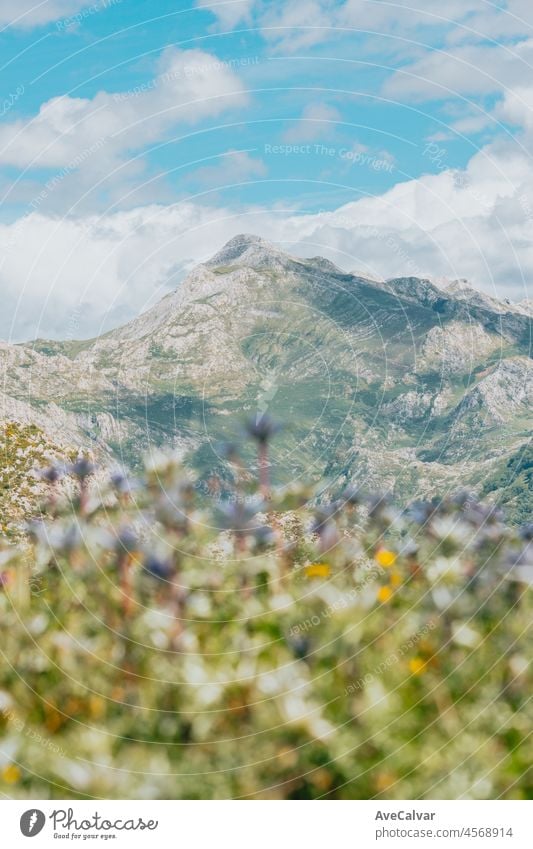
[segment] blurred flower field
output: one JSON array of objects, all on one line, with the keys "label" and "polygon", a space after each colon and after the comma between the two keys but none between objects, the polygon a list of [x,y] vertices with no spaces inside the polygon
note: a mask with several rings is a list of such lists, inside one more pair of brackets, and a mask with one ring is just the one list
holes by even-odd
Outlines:
[{"label": "blurred flower field", "polygon": [[[278,490],[268,480],[268,445],[277,428],[266,419],[247,428],[258,449],[258,482],[246,471],[235,446],[227,449],[233,479],[200,482],[171,455],[152,454],[136,480],[117,470],[107,479],[85,459],[41,472],[50,490],[40,516],[28,524],[28,542],[1,549],[0,641],[0,793],[8,798],[305,799],[533,798],[532,700],[533,526],[509,527],[495,507],[484,505],[468,494],[396,509],[390,498],[349,487],[319,500],[318,490],[298,485]],[[62,488],[63,475],[76,485]]]}]

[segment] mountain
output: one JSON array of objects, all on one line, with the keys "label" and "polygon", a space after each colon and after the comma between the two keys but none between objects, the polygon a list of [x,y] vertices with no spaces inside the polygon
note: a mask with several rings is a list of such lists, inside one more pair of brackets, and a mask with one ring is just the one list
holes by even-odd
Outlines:
[{"label": "mountain", "polygon": [[217,449],[221,439],[236,436],[236,419],[267,412],[287,425],[272,450],[273,476],[279,482],[301,477],[334,481],[357,480],[371,488],[394,489],[401,499],[447,492],[463,485],[479,489],[530,441],[533,373],[531,358],[532,318],[525,306],[497,301],[458,281],[445,285],[414,277],[379,280],[344,272],[324,258],[296,259],[256,236],[242,235],[231,240],[209,261],[197,267],[177,289],[135,320],[98,338],[81,342],[37,340],[33,343],[0,346],[4,419],[21,415],[56,433],[74,447],[91,446],[95,453],[132,463],[151,445],[171,445],[189,454],[206,475],[225,470]]}]

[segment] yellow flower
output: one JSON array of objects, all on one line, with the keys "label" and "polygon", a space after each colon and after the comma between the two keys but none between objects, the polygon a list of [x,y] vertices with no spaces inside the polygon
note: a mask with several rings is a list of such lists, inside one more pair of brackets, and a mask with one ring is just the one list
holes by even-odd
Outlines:
[{"label": "yellow flower", "polygon": [[427,665],[426,661],[419,657],[414,657],[409,662],[409,669],[413,675],[421,675]]},{"label": "yellow flower", "polygon": [[379,549],[375,555],[375,559],[378,563],[380,565],[385,568],[389,568],[393,566],[396,561],[397,557],[396,553],[390,550],[386,549]]},{"label": "yellow flower", "polygon": [[402,584],[402,579],[400,573],[396,571],[392,571],[390,575],[390,580],[391,586],[397,587]]},{"label": "yellow flower", "polygon": [[379,792],[383,792],[388,790],[398,779],[396,774],[388,771],[384,771],[377,774],[375,782],[376,788]]},{"label": "yellow flower", "polygon": [[309,565],[305,568],[305,572],[307,577],[312,578],[316,577],[323,578],[328,578],[331,572],[330,566],[326,563],[315,563]]},{"label": "yellow flower", "polygon": [[62,726],[63,722],[63,717],[57,710],[53,710],[49,712],[44,724],[49,732],[54,733]]},{"label": "yellow flower", "polygon": [[91,695],[89,699],[89,712],[92,717],[98,719],[102,717],[105,713],[106,704],[104,700],[100,697],[95,695]]},{"label": "yellow flower", "polygon": [[13,784],[19,781],[21,777],[21,770],[15,764],[11,764],[4,768],[2,772],[2,780],[9,784]]},{"label": "yellow flower", "polygon": [[388,586],[384,586],[379,589],[377,595],[378,601],[384,604],[389,602],[393,595],[392,589]]}]

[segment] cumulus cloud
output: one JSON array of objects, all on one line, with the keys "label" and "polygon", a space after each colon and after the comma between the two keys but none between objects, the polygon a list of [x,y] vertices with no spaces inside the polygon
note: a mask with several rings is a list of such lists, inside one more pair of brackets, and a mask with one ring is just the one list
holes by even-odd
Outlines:
[{"label": "cumulus cloud", "polygon": [[505,7],[485,3],[482,9],[470,9],[467,18],[468,26],[462,29],[456,28],[449,33],[447,40],[451,43],[463,40],[480,40],[492,38],[498,41],[522,36],[526,34],[533,35],[533,7],[530,0],[507,0]]},{"label": "cumulus cloud", "polygon": [[[76,321],[72,337],[96,335],[131,318],[177,286],[186,272],[215,253],[227,240],[238,233],[251,232],[281,244],[286,249],[302,256],[324,255],[346,270],[358,269],[382,277],[408,275],[456,278],[468,277],[474,285],[493,295],[523,300],[533,273],[533,173],[526,155],[507,145],[495,143],[473,157],[465,172],[446,168],[441,173],[403,182],[381,196],[365,198],[331,211],[305,215],[288,214],[277,209],[216,207],[186,202],[168,206],[148,206],[111,215],[56,219],[35,213],[12,225],[0,225],[0,251],[3,258],[0,273],[3,302],[0,337],[25,340],[37,336],[63,338]],[[250,167],[249,159],[241,159],[241,166]]]},{"label": "cumulus cloud", "polygon": [[533,86],[516,85],[513,89],[506,91],[502,100],[497,106],[495,111],[497,116],[502,120],[518,126],[524,129],[527,136],[531,138],[533,131]]},{"label": "cumulus cloud", "polygon": [[331,139],[336,129],[336,123],[342,121],[342,116],[338,110],[334,107],[325,103],[313,103],[305,107],[300,118],[288,128],[284,135],[284,141],[291,143],[295,143],[311,141],[327,138]]},{"label": "cumulus cloud", "polygon": [[[29,28],[49,23],[74,14],[87,5],[87,0],[3,0],[0,4],[0,25]],[[95,0],[95,4],[105,8],[107,0]]]},{"label": "cumulus cloud", "polygon": [[332,3],[328,0],[296,0],[289,4],[256,3],[258,17],[265,38],[280,44],[284,50],[298,50],[324,40],[332,36],[334,29],[336,37],[344,27],[353,37],[353,30],[374,30],[378,33],[390,33],[403,36],[430,30],[445,32],[468,24],[468,18],[475,13],[482,15],[487,11],[487,4],[482,0],[472,0],[466,5],[463,0],[450,0],[444,7],[441,0],[396,0],[395,4],[377,2],[373,0],[346,0],[340,3]]},{"label": "cumulus cloud", "polygon": [[325,253],[344,267],[364,268],[372,274],[384,277],[405,275],[454,278],[467,277],[479,288],[490,294],[520,300],[524,298],[533,272],[533,246],[529,236],[533,222],[533,208],[528,200],[533,188],[533,175],[524,156],[506,147],[481,152],[474,157],[465,171],[445,170],[438,174],[399,184],[381,197],[364,199],[302,222],[307,239],[323,246]]},{"label": "cumulus cloud", "polygon": [[191,179],[196,183],[214,189],[225,187],[256,177],[265,177],[267,173],[267,168],[262,160],[254,157],[247,151],[230,150],[222,156],[217,158],[217,164],[204,166],[191,173]]},{"label": "cumulus cloud", "polygon": [[196,4],[197,8],[206,9],[213,13],[216,17],[219,28],[225,30],[232,29],[236,26],[250,21],[254,4],[254,0],[210,0],[197,0]]},{"label": "cumulus cloud", "polygon": [[206,242],[206,229],[201,229],[217,212],[185,204],[173,208],[150,206],[127,212],[73,219],[55,219],[35,212],[9,226],[0,226],[0,242],[2,257],[0,276],[4,304],[1,334],[4,338],[32,338],[36,336],[63,338],[74,324],[73,337],[93,335],[127,320],[156,301],[176,285],[179,275],[201,251]]},{"label": "cumulus cloud", "polygon": [[530,70],[533,62],[533,39],[526,39],[514,45],[512,49],[502,44],[482,45],[476,44],[457,46],[447,50],[430,52],[414,62],[405,65],[388,79],[384,86],[385,93],[396,98],[412,98],[420,100],[445,99],[458,95],[486,95],[500,92],[519,83]]},{"label": "cumulus cloud", "polygon": [[162,137],[168,129],[179,123],[189,124],[217,115],[230,108],[245,105],[247,99],[241,81],[230,65],[203,51],[168,48],[160,59],[157,75],[150,81],[132,90],[113,93],[102,91],[90,99],[65,96],[53,98],[45,103],[34,118],[7,123],[0,128],[0,163],[25,168],[60,168],[74,161],[91,149],[101,148],[105,158],[115,157],[127,151],[136,151]]}]

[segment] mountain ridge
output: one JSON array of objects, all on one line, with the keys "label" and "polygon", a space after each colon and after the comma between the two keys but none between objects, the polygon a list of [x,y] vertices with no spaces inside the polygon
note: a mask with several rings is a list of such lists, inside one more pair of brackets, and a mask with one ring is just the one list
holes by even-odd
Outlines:
[{"label": "mountain ridge", "polygon": [[273,475],[281,480],[309,474],[398,488],[408,496],[429,494],[464,483],[479,489],[491,468],[530,439],[532,318],[519,307],[489,298],[461,281],[444,289],[427,278],[401,277],[381,281],[344,272],[324,257],[296,258],[260,238],[246,233],[231,240],[209,260],[194,268],[179,287],[137,318],[97,339],[65,343],[42,340],[15,346],[0,345],[5,411],[16,401],[63,426],[101,454],[131,462],[152,445],[170,445],[193,454],[193,460],[209,472],[226,473],[213,445],[232,435],[229,421],[265,409],[288,424],[274,460]]}]

